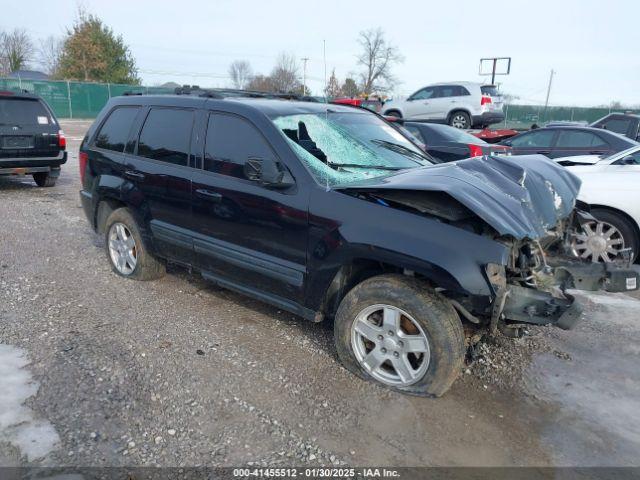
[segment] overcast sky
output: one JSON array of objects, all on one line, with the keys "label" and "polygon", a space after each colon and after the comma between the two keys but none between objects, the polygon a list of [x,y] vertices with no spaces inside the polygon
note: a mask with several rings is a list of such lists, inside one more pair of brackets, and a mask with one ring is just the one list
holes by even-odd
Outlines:
[{"label": "overcast sky", "polygon": [[[407,94],[431,82],[457,80],[484,80],[477,74],[480,57],[509,56],[513,57],[511,75],[499,78],[503,91],[519,96],[521,103],[543,103],[551,68],[556,71],[550,97],[550,105],[599,105],[616,101],[636,105],[640,104],[640,0],[555,0],[517,1],[439,0],[368,1],[338,0],[264,1],[200,0],[163,2],[142,0],[84,0],[82,4],[122,35],[134,54],[143,82],[156,85],[166,81],[207,86],[229,86],[228,66],[235,59],[248,59],[256,73],[268,73],[280,51],[290,52],[299,58],[309,57],[307,72],[308,84],[315,94],[321,94],[324,80],[323,43],[325,39],[328,74],[334,68],[341,81],[349,72],[357,72],[358,34],[363,29],[382,27],[389,41],[397,46],[406,59],[393,70],[401,82],[395,94]],[[1,29],[25,28],[36,39],[51,35],[62,36],[75,17],[78,2],[62,0],[51,2],[23,0],[17,2],[4,2],[0,24]]]}]

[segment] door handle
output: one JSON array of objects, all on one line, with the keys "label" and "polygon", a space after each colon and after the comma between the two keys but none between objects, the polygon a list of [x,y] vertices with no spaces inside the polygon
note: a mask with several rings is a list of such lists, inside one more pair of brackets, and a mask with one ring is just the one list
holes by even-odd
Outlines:
[{"label": "door handle", "polygon": [[141,180],[145,178],[145,175],[142,173],[137,171],[131,170],[127,170],[124,175],[130,178],[139,179]]},{"label": "door handle", "polygon": [[545,155],[550,153],[550,150],[540,150],[542,151],[537,151],[536,153]]},{"label": "door handle", "polygon": [[221,202],[223,196],[219,193],[213,192],[209,190],[203,189],[197,189],[195,190],[196,194],[197,194],[201,196],[206,197],[216,202]]},{"label": "door handle", "polygon": [[588,152],[593,155],[599,155],[605,153],[604,151],[600,150],[596,150]]}]

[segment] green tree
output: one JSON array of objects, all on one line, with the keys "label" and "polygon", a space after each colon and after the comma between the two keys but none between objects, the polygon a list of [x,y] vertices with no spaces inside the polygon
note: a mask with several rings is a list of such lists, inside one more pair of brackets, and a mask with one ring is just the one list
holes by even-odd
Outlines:
[{"label": "green tree", "polygon": [[347,77],[344,82],[341,88],[343,94],[348,97],[357,97],[360,92],[357,84],[355,80],[351,77]]},{"label": "green tree", "polygon": [[95,15],[80,11],[76,22],[67,32],[61,55],[57,74],[59,78],[115,83],[136,84],[140,83],[135,62],[129,49],[125,44],[121,35],[117,35]]}]

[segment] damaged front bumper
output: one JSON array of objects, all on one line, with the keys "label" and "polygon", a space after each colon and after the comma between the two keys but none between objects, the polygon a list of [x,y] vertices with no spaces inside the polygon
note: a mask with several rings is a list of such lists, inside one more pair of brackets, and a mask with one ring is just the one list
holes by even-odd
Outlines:
[{"label": "damaged front bumper", "polygon": [[565,290],[572,289],[588,291],[626,292],[638,289],[640,271],[632,266],[613,263],[583,263],[575,261],[563,261],[551,267],[556,285],[548,290],[544,290],[509,284],[504,284],[495,301],[500,303],[504,306],[497,312],[496,324],[508,327],[520,324],[554,325],[564,329],[572,329],[580,318],[582,310],[580,303]]}]

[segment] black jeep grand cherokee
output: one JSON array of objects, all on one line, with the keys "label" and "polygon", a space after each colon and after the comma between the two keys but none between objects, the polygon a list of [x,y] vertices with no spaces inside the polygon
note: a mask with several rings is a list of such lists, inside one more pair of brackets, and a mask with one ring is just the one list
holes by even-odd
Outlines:
[{"label": "black jeep grand cherokee", "polygon": [[257,98],[222,98],[206,92],[201,95],[120,97],[109,101],[81,144],[82,205],[93,228],[105,235],[107,256],[117,274],[144,281],[162,276],[165,260],[192,267],[207,279],[315,321],[334,319],[336,348],[345,366],[356,374],[404,392],[439,396],[447,390],[462,368],[466,349],[484,334],[518,335],[523,324],[552,324],[568,329],[579,319],[579,307],[566,289],[623,291],[637,289],[637,275],[622,258],[618,264],[585,263],[569,257],[571,233],[590,215],[574,209],[580,180],[542,156],[532,156],[526,161],[487,157],[433,166],[411,140],[373,113],[342,106]]},{"label": "black jeep grand cherokee", "polygon": [[48,105],[39,96],[24,92],[2,91],[0,95],[0,175],[32,175],[37,185],[41,187],[53,187],[60,174],[60,167],[67,161],[66,140],[57,120]]}]

